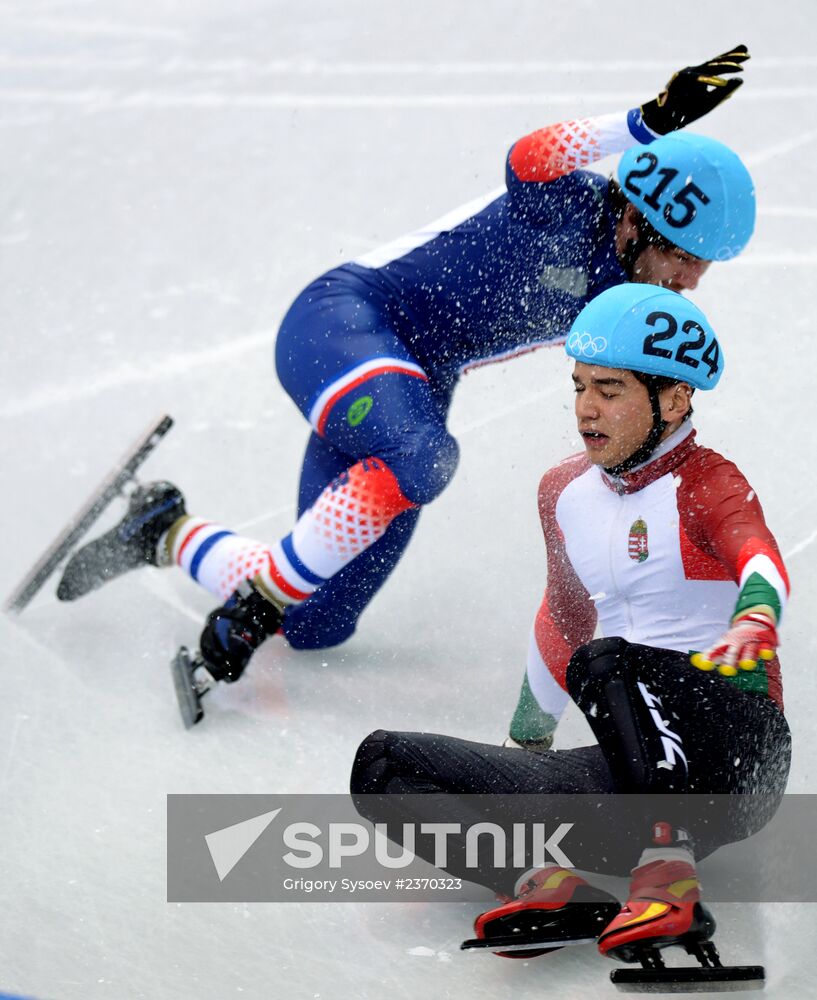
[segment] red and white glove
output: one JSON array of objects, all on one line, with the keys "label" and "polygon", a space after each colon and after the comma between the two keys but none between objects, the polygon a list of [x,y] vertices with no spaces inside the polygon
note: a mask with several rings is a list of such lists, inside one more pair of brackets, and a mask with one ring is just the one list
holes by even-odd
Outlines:
[{"label": "red and white glove", "polygon": [[750,671],[756,669],[759,660],[767,661],[774,658],[779,641],[773,619],[766,613],[751,611],[734,620],[726,633],[709,649],[704,652],[694,653],[691,657],[692,664],[702,670],[709,671],[716,669],[722,676],[736,676],[739,670]]}]

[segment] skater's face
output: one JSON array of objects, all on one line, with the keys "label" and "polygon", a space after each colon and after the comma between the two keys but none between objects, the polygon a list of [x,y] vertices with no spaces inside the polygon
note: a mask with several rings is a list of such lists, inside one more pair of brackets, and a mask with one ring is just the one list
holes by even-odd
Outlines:
[{"label": "skater's face", "polygon": [[711,263],[689,255],[679,248],[663,249],[650,245],[638,257],[633,268],[633,281],[657,285],[680,293],[686,290],[694,290]]},{"label": "skater's face", "polygon": [[[695,257],[676,246],[659,246],[650,244],[640,253],[633,266],[632,281],[653,284],[681,293],[687,290],[694,290],[712,262]],[[616,228],[616,252],[622,257],[628,242],[637,240],[640,234],[639,225],[640,214],[633,205],[628,205]]]},{"label": "skater's face", "polygon": [[[653,426],[652,409],[647,388],[631,371],[597,366],[576,361],[573,376],[577,425],[590,462],[607,468],[614,467],[629,458],[644,443]],[[668,425],[661,438],[666,437],[679,427],[690,408],[691,388],[683,382],[659,391],[661,417]]]}]

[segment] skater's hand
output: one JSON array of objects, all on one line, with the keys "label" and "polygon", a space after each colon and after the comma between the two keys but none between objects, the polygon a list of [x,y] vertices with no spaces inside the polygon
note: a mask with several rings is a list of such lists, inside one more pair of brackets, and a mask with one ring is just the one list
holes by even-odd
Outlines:
[{"label": "skater's hand", "polygon": [[691,657],[692,664],[702,670],[709,671],[716,669],[724,676],[735,676],[739,670],[751,671],[756,668],[759,660],[767,661],[774,658],[779,642],[774,622],[770,616],[762,612],[752,611],[734,619],[730,628],[711,648],[704,652],[694,653]]},{"label": "skater's hand", "polygon": [[658,97],[641,107],[642,121],[652,131],[661,135],[680,129],[704,116],[729,97],[742,85],[742,79],[733,77],[725,78],[729,74],[738,74],[743,72],[742,64],[750,58],[746,45],[737,45],[731,50],[696,66],[685,67],[674,74]]}]

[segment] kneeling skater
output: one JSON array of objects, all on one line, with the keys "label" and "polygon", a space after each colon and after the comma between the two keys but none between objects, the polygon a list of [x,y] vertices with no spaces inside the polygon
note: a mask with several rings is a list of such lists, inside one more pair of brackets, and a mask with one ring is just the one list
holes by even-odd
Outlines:
[{"label": "kneeling skater", "polygon": [[[634,962],[651,951],[653,967],[661,965],[656,949],[676,944],[710,951],[714,920],[701,902],[695,862],[722,845],[752,835],[770,819],[785,788],[790,763],[790,736],[783,712],[777,630],[789,590],[788,576],[756,495],[734,463],[698,444],[690,419],[692,392],[715,388],[724,368],[720,346],[704,314],[680,295],[661,287],[631,284],[608,289],[586,306],[574,323],[565,348],[574,361],[575,413],[586,451],[548,470],[540,483],[539,507],[547,551],[547,588],[533,628],[524,683],[506,745],[498,747],[430,734],[375,731],[359,747],[350,783],[360,810],[374,822],[395,814],[390,793],[527,794],[669,793],[677,803],[689,803],[688,793],[741,796],[720,829],[693,821],[682,804],[645,819],[633,838],[611,829],[604,844],[581,844],[577,867],[618,875],[635,866],[626,905],[558,865],[520,873],[519,867],[479,873],[506,901],[476,919],[477,937],[542,941],[541,928],[570,927],[567,936],[596,939],[601,953]],[[567,750],[550,749],[557,721],[571,698],[582,709],[598,744]],[[474,872],[461,867],[453,873],[474,881]],[[597,624],[605,638],[593,639]]]}]

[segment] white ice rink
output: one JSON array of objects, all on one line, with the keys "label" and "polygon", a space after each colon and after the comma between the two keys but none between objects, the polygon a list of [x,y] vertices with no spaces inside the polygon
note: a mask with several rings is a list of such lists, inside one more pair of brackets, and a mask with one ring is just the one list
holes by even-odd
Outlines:
[{"label": "white ice rink", "polygon": [[[158,413],[169,411],[178,423],[144,471],[180,483],[192,510],[264,539],[276,539],[290,526],[306,425],[276,381],[271,354],[277,324],[291,299],[314,276],[501,184],[506,150],[518,136],[559,118],[627,109],[653,96],[674,69],[745,41],[753,53],[742,91],[699,127],[738,149],[757,178],[758,231],[744,257],[713,268],[695,297],[720,333],[729,360],[721,388],[696,406],[700,438],[736,460],[756,487],[788,562],[793,588],[782,653],[787,713],[794,735],[792,792],[815,792],[817,473],[815,466],[815,347],[817,22],[812,1],[635,5],[529,0],[287,3],[280,0],[4,0],[0,3],[0,272],[3,556],[0,595],[6,595],[130,440]],[[222,1000],[232,997],[308,1000],[525,1000],[616,995],[606,978],[613,964],[581,948],[525,963],[459,954],[477,905],[169,905],[165,900],[165,804],[167,792],[342,792],[357,743],[373,728],[422,729],[496,742],[503,738],[524,668],[528,629],[543,588],[544,562],[535,501],[537,479],[553,462],[578,449],[566,363],[558,350],[467,375],[457,393],[450,424],[463,449],[455,483],[426,512],[408,555],[347,646],[317,654],[295,654],[276,638],[259,653],[241,684],[212,696],[204,725],[185,733],[177,712],[166,661],[179,642],[194,644],[212,600],[178,572],[133,574],[71,607],[56,603],[53,581],[19,619],[0,619],[3,673],[0,706],[0,989],[50,1000]],[[816,991],[817,906],[719,906],[721,954],[730,963],[766,963],[769,999],[810,998]],[[560,745],[588,739],[583,721],[570,714]]]}]

